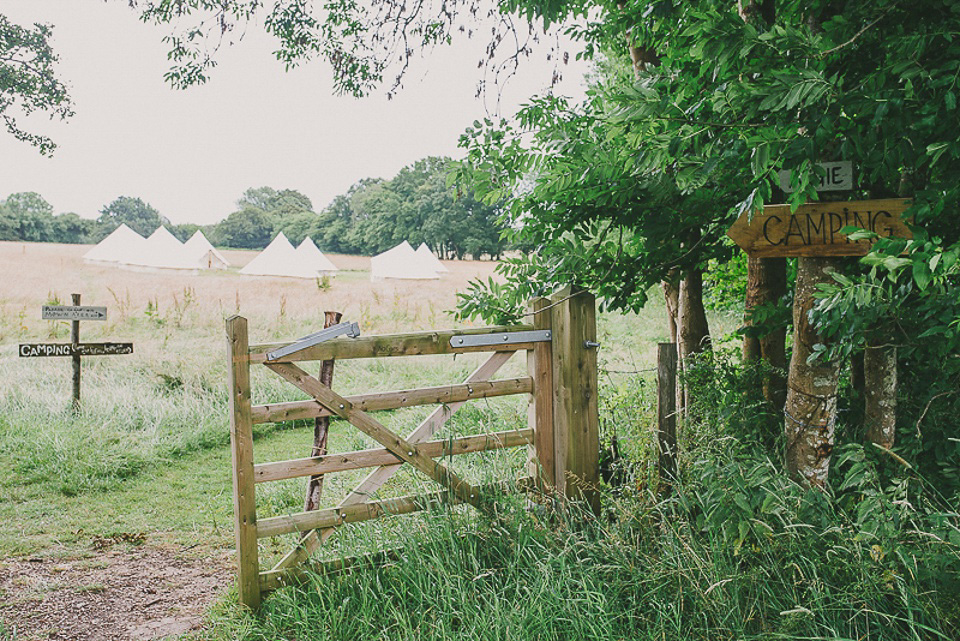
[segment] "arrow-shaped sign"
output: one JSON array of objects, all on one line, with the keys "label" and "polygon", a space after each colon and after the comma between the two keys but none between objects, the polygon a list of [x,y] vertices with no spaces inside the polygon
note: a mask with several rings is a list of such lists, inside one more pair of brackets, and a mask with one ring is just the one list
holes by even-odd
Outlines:
[{"label": "arrow-shaped sign", "polygon": [[42,308],[42,320],[66,320],[70,321],[85,320],[90,320],[105,321],[107,316],[107,308],[104,306],[62,306],[44,305]]}]

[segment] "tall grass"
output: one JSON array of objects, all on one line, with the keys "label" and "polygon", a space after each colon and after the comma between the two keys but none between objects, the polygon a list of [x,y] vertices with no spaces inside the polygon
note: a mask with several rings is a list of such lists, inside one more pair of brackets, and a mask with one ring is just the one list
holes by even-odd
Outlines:
[{"label": "tall grass", "polygon": [[752,396],[737,389],[737,380],[749,386],[759,373],[728,368],[720,361],[706,360],[691,383],[700,387],[707,405],[691,409],[698,418],[684,425],[681,478],[668,496],[655,494],[649,467],[651,438],[646,420],[654,387],[637,376],[608,383],[604,396],[604,430],[616,428],[630,455],[628,482],[618,487],[603,486],[603,517],[571,512],[550,515],[517,497],[502,497],[496,519],[459,508],[434,511],[418,518],[399,517],[376,522],[376,527],[349,529],[337,555],[401,546],[402,553],[389,561],[362,565],[342,574],[312,575],[304,585],[285,588],[269,597],[257,617],[224,602],[211,615],[209,626],[198,638],[259,640],[274,639],[563,640],[782,639],[927,641],[960,639],[960,517],[955,506],[924,490],[920,479],[887,484],[860,447],[842,450],[834,492],[806,490],[788,480],[766,453],[767,427],[742,428],[759,410]]},{"label": "tall grass", "polygon": [[[956,639],[957,627],[956,597],[948,583],[908,572],[902,562],[877,552],[830,498],[773,480],[775,473],[754,489],[774,497],[771,511],[752,520],[749,535],[738,544],[709,522],[720,501],[697,483],[683,486],[669,499],[638,495],[605,497],[608,520],[569,514],[557,521],[545,522],[518,501],[501,500],[499,519],[483,519],[457,511],[440,511],[406,531],[398,531],[396,541],[405,543],[402,554],[389,562],[364,566],[339,575],[313,575],[303,586],[281,590],[268,599],[256,618],[222,605],[205,634],[224,639],[581,639],[786,639],[877,640]],[[903,547],[902,554],[924,555],[938,543],[916,539]],[[712,481],[737,484],[743,461],[719,473],[730,476]],[[950,556],[954,572],[960,565],[956,545],[936,552]]]}]

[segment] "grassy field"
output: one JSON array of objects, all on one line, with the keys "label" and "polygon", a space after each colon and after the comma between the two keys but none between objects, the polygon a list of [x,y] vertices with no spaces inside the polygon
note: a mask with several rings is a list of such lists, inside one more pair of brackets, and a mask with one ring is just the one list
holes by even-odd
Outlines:
[{"label": "grassy field", "polygon": [[[448,262],[451,272],[440,281],[370,283],[368,258],[331,255],[342,271],[328,283],[280,278],[248,278],[231,271],[188,276],[144,273],[82,263],[82,246],[0,243],[0,273],[10,275],[0,287],[0,466],[8,472],[0,478],[0,556],[74,559],[90,555],[93,541],[134,539],[153,545],[173,545],[225,553],[232,544],[229,440],[223,319],[237,313],[249,318],[252,342],[294,338],[322,327],[323,310],[342,310],[345,320],[358,321],[364,334],[452,327],[455,295],[471,279],[491,275],[494,265],[486,262]],[[73,292],[82,293],[84,304],[108,306],[108,321],[82,323],[83,340],[133,341],[136,351],[130,356],[86,358],[83,367],[83,409],[77,417],[69,410],[70,370],[69,359],[18,359],[15,345],[22,341],[65,341],[69,323],[40,320],[41,304],[68,303]],[[480,362],[481,355],[346,361],[337,365],[334,388],[345,394],[459,382]],[[608,369],[626,373],[652,367],[656,341],[664,339],[663,309],[654,302],[640,315],[600,315],[601,362]],[[471,404],[452,419],[442,437],[525,427],[525,399],[510,397]],[[309,450],[312,428],[302,423],[258,426],[255,452],[258,461],[303,457]],[[509,477],[522,469],[523,453],[519,450],[457,458],[456,470],[475,480]],[[261,517],[301,509],[303,484],[291,480],[258,489],[258,509]],[[254,371],[254,403],[303,398],[275,376]],[[342,451],[372,446],[371,440],[340,421],[332,422],[330,451]],[[338,545],[357,547],[395,535],[396,524],[352,528]],[[605,432],[615,423],[648,421],[650,408],[622,402],[604,412]],[[382,414],[378,418],[401,433],[409,431],[430,408],[411,408]],[[327,479],[324,501],[337,502],[364,473],[360,471]],[[402,494],[427,485],[412,473],[398,474],[381,495]],[[264,543],[264,558],[283,553],[292,541],[280,539]],[[614,393],[627,374],[611,373],[602,381]],[[518,375],[525,367],[516,357],[498,376]],[[254,252],[226,252],[237,267],[251,259]],[[714,318],[722,332],[732,323]],[[647,447],[634,441],[627,448]]]},{"label": "grassy field", "polygon": [[[952,507],[885,487],[867,459],[860,460],[854,486],[835,496],[792,484],[746,432],[765,421],[744,377],[757,375],[719,354],[698,364],[692,412],[681,433],[681,479],[672,495],[660,496],[651,487],[654,345],[665,338],[664,310],[656,297],[639,315],[599,314],[601,437],[617,434],[629,462],[630,483],[603,491],[603,519],[545,517],[518,499],[503,498],[495,520],[458,507],[348,526],[331,539],[328,556],[402,546],[406,552],[390,562],[284,589],[268,599],[255,617],[236,606],[223,318],[239,312],[250,319],[252,341],[294,338],[320,327],[324,309],[340,310],[366,334],[451,327],[456,290],[492,272],[492,263],[449,263],[452,275],[431,283],[370,283],[365,258],[333,256],[344,270],[331,283],[242,277],[234,271],[189,277],[147,274],[82,264],[83,246],[0,244],[0,375],[0,555],[0,641],[148,639],[179,635],[196,641],[344,639],[527,640],[717,639],[948,640],[960,638],[960,533]],[[69,409],[69,360],[16,358],[18,341],[66,340],[67,325],[39,320],[41,304],[68,301],[71,292],[110,309],[108,323],[83,323],[84,339],[134,341],[134,355],[85,359],[83,410],[76,416]],[[344,361],[337,365],[334,388],[345,394],[459,382],[477,365],[480,355]],[[443,428],[444,437],[525,427],[526,399],[511,397],[471,403]],[[302,457],[309,451],[312,428],[304,422],[258,426],[254,450],[258,462]],[[522,473],[524,454],[520,449],[454,458],[454,470],[473,480],[503,479]],[[257,487],[259,516],[300,511],[304,484],[291,481]],[[254,370],[254,402],[292,400],[301,396],[269,372]],[[372,442],[342,421],[331,422],[330,449],[340,451],[369,447]],[[405,434],[429,411],[426,407],[377,414],[387,426]],[[421,477],[402,472],[380,491],[382,497],[433,489]],[[328,477],[323,500],[335,503],[363,473]],[[290,537],[261,541],[261,557],[268,562],[289,549]],[[715,338],[735,328],[736,319],[710,316]],[[525,371],[518,358],[500,372],[505,377]],[[230,259],[241,265],[252,253],[231,252]]]}]

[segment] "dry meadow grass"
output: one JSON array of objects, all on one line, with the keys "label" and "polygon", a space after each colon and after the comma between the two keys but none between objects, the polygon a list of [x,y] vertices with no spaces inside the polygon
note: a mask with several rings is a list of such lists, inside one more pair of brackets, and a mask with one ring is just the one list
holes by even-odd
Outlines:
[{"label": "dry meadow grass", "polygon": [[477,261],[447,261],[451,273],[436,281],[391,281],[372,283],[369,279],[369,257],[329,255],[342,271],[330,281],[330,289],[322,290],[316,281],[302,279],[241,276],[237,271],[257,254],[252,251],[228,251],[225,256],[236,266],[232,270],[207,272],[194,276],[171,273],[142,273],[111,266],[85,264],[81,258],[90,246],[5,242],[0,242],[0,316],[0,345],[6,346],[24,338],[42,339],[62,328],[40,320],[40,305],[56,300],[68,305],[71,293],[82,293],[84,305],[107,305],[108,323],[83,323],[84,337],[113,337],[114,330],[132,318],[163,320],[179,329],[218,328],[222,319],[237,312],[249,318],[252,328],[291,326],[321,318],[323,310],[337,310],[369,332],[422,329],[452,324],[445,312],[455,307],[455,293],[471,279],[491,275],[496,264]]}]

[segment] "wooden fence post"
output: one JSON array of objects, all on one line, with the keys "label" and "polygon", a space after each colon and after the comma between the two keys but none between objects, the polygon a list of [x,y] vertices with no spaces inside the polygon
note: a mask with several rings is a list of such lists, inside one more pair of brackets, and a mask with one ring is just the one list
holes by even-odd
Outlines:
[{"label": "wooden fence post", "polygon": [[565,497],[586,503],[595,514],[599,514],[599,423],[597,389],[597,354],[595,297],[584,289],[570,285],[556,292],[552,298],[553,306],[551,310],[554,396],[554,424],[556,485]]},{"label": "wooden fence post", "polygon": [[[72,408],[75,413],[79,413],[81,406],[81,394],[80,390],[81,382],[81,356],[77,352],[72,357]],[[71,323],[71,343],[74,349],[77,350],[80,340],[80,320],[73,320]],[[77,293],[71,295],[73,306],[80,306],[81,302],[81,295]]]},{"label": "wooden fence post", "polygon": [[253,610],[258,609],[261,601],[257,537],[250,383],[250,364],[247,320],[239,316],[233,316],[226,320],[226,329],[230,356],[229,361],[231,437],[236,544],[238,557],[238,578],[240,602]]},{"label": "wooden fence post", "polygon": [[[315,421],[313,446],[311,450],[311,457],[326,455],[329,430],[329,417],[317,417]],[[309,477],[307,485],[304,506],[304,511],[310,511],[319,509],[323,487],[324,475],[318,475]],[[332,387],[335,359],[322,360],[319,376],[320,382],[328,387]],[[342,313],[338,311],[324,311],[324,330],[339,323],[342,318]]]},{"label": "wooden fence post", "polygon": [[[529,472],[531,477],[537,480],[537,488],[546,493],[552,493],[556,485],[556,467],[555,462],[556,448],[554,436],[552,341],[536,343],[534,347],[527,351],[527,364],[528,374],[534,383],[528,410],[528,426],[534,430],[534,440]],[[552,314],[549,308],[540,313],[534,313],[533,320],[534,328],[538,330],[552,330]],[[548,307],[551,301],[546,298],[536,298],[529,301],[528,308],[533,313]]]},{"label": "wooden fence post", "polygon": [[659,485],[661,489],[666,489],[674,482],[677,472],[677,427],[677,372],[678,358],[677,345],[673,343],[658,343],[657,370],[657,432]]}]

